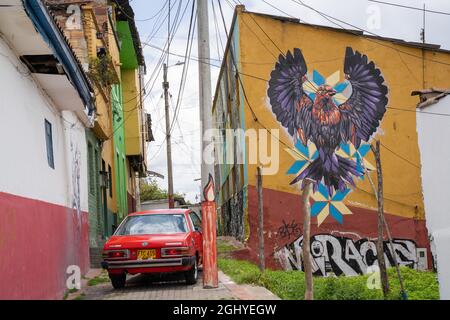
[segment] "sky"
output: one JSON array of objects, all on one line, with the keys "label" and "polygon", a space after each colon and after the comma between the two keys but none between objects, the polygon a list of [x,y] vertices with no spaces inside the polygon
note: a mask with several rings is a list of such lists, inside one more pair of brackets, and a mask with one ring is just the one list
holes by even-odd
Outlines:
[{"label": "sky", "polygon": [[[303,0],[304,7],[295,0],[208,0],[209,10],[209,22],[212,87],[214,91],[220,69],[221,60],[226,42],[226,37],[217,1],[221,3],[227,28],[230,28],[233,12],[231,4],[239,2],[245,5],[247,10],[283,16],[290,15],[308,23],[338,27],[307,6],[333,17],[378,35],[412,41],[421,42],[420,33],[423,23],[423,12],[364,0]],[[163,77],[162,69],[157,66],[167,40],[168,30],[168,0],[129,0],[135,12],[136,22],[144,48],[144,54],[147,66],[145,107],[152,117],[152,127],[155,140],[148,145],[147,156],[148,169],[164,175],[165,179],[156,179],[161,188],[167,189],[167,159],[166,155],[164,104],[162,85]],[[200,178],[200,118],[199,114],[198,65],[195,60],[191,60],[187,72],[187,79],[183,95],[180,101],[180,111],[172,133],[172,153],[174,184],[174,191],[186,194],[186,199],[194,203],[200,200],[200,181],[194,181]],[[183,66],[174,64],[183,61],[188,37],[192,5],[192,0],[171,0],[171,25],[181,1],[179,25],[173,37],[170,48],[168,75],[170,99],[170,115],[172,119],[177,101]],[[426,43],[440,44],[442,48],[450,50],[450,37],[445,30],[450,30],[450,1],[446,0],[385,0],[387,2],[421,8],[425,4],[427,10],[448,12],[449,15],[427,12],[425,16],[426,36]],[[197,57],[197,30],[195,30],[191,57]]]}]

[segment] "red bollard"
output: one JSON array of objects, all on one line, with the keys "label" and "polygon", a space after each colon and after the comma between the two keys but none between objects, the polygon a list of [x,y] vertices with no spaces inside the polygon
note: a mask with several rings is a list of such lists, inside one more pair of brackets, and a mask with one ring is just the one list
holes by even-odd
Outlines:
[{"label": "red bollard", "polygon": [[209,180],[203,191],[205,200],[202,203],[202,220],[203,242],[203,288],[217,288],[218,286],[217,250],[216,249],[216,208],[214,186],[213,176],[210,173]]}]

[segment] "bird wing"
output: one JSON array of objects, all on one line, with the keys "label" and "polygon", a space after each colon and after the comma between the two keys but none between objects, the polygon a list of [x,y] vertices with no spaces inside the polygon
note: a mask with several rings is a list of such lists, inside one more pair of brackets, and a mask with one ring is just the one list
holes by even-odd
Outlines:
[{"label": "bird wing", "polygon": [[278,61],[275,66],[275,68],[271,73],[271,77],[269,81],[268,95],[272,109],[276,116],[276,118],[283,126],[287,128],[290,135],[296,137],[297,133],[305,146],[309,133],[311,108],[313,104],[312,100],[304,93],[303,86],[303,78],[307,71],[305,60],[300,49],[295,48],[293,55],[289,49],[286,56],[280,55]]},{"label": "bird wing", "polygon": [[372,134],[376,131],[383,116],[386,111],[388,89],[384,84],[384,80],[379,69],[375,65],[372,61],[368,61],[367,55],[362,55],[359,51],[353,52],[353,48],[347,47],[344,65],[344,71],[351,85],[352,91],[350,98],[339,106],[341,114],[341,128],[340,128],[342,140],[352,142],[356,148],[359,148],[361,141],[369,141]]}]

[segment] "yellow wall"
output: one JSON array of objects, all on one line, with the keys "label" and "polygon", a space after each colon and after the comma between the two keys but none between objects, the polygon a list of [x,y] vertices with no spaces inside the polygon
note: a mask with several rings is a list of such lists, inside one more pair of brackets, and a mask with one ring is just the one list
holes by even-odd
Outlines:
[{"label": "yellow wall", "polygon": [[[420,161],[417,137],[415,107],[418,101],[416,97],[411,97],[411,91],[427,87],[450,87],[450,65],[440,64],[429,60],[437,60],[450,64],[450,53],[426,51],[425,56],[425,73],[423,73],[421,48],[396,44],[392,42],[358,36],[348,33],[320,27],[315,27],[277,20],[250,13],[239,13],[238,18],[240,62],[241,72],[268,80],[280,52],[255,22],[255,20],[276,44],[283,54],[297,47],[301,49],[305,58],[310,73],[315,69],[326,77],[339,70],[343,82],[343,67],[345,48],[349,46],[368,56],[381,71],[389,90],[389,100],[388,109],[383,119],[381,127],[375,137],[394,152],[420,167]],[[385,210],[392,214],[407,217],[424,218],[420,168],[412,166],[382,146],[381,154],[384,177]],[[268,83],[241,75],[249,101],[259,120],[266,128],[280,128],[280,140],[293,147],[292,139],[276,120],[268,103],[267,94]],[[294,176],[285,174],[295,160],[280,146],[280,168],[278,174],[264,177],[264,187],[291,193],[299,193],[298,186],[289,186]],[[357,187],[366,191],[354,190],[346,199],[347,204],[374,209],[377,205],[370,185],[366,179],[357,183]],[[245,128],[260,128],[254,121],[247,103],[245,109]],[[248,169],[248,183],[255,186],[256,165],[250,165]],[[366,158],[370,163],[376,164],[370,151]],[[389,109],[391,107],[409,110],[411,112]],[[372,173],[372,177],[376,185],[376,174]]]},{"label": "yellow wall", "polygon": [[139,92],[138,69],[122,69],[122,83],[124,107],[124,118],[126,119],[125,126],[125,143],[127,156],[132,155],[138,155],[142,154],[142,142],[141,125],[142,121],[141,116],[141,112]]},{"label": "yellow wall", "polygon": [[[115,162],[113,140],[112,119],[110,89],[109,87],[102,87],[96,82],[94,86],[96,97],[97,118],[93,130],[96,135],[100,140],[104,141],[103,144],[101,157],[105,162],[107,171],[109,165],[112,170],[112,197],[107,192],[107,205],[108,209],[115,213],[117,212],[117,206],[115,180]],[[106,42],[101,39],[97,39],[96,32],[101,30],[98,25],[93,11],[91,6],[83,6],[83,23],[87,45],[89,59],[97,58],[97,47],[104,47],[108,49]],[[116,46],[114,46],[114,42],[110,41],[112,49],[109,53],[114,61],[119,61],[119,54]]]}]

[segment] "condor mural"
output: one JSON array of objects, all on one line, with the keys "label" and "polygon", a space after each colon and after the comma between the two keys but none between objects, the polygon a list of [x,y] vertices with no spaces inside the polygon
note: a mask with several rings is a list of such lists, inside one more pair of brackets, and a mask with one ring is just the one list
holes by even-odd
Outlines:
[{"label": "condor mural", "polygon": [[[271,108],[277,119],[288,131],[293,138],[297,148],[308,163],[290,184],[302,181],[301,188],[303,189],[307,180],[312,181],[314,191],[325,199],[322,209],[336,196],[341,201],[349,191],[348,186],[356,187],[353,177],[362,177],[364,173],[360,158],[356,161],[349,157],[337,154],[338,149],[349,150],[351,144],[355,150],[360,149],[363,140],[368,142],[373,134],[377,129],[386,111],[388,89],[384,84],[384,80],[379,69],[375,65],[366,55],[347,47],[344,62],[344,70],[346,82],[333,86],[325,82],[316,70],[313,74],[313,79],[320,79],[313,82],[307,77],[307,64],[299,47],[287,52],[286,56],[280,55],[270,78],[268,92]],[[343,210],[338,210],[336,206],[327,208],[334,218],[342,224],[342,214],[350,213],[341,206]],[[336,96],[337,92],[348,86],[350,83],[351,95],[346,101],[340,101]],[[316,150],[309,159],[308,142],[313,144]],[[316,205],[313,211],[313,215],[321,211]],[[319,224],[324,220],[322,215],[319,219]],[[309,88],[309,93],[305,90],[304,86]]]},{"label": "condor mural", "polygon": [[[394,240],[402,245],[395,248],[398,259],[407,265],[419,268],[432,267],[421,180],[421,167],[416,126],[416,112],[417,98],[411,96],[411,92],[423,87],[450,87],[450,53],[388,38],[374,38],[340,29],[308,25],[288,18],[250,12],[241,7],[237,9],[230,33],[229,43],[217,84],[213,109],[213,122],[223,137],[219,152],[215,154],[215,181],[220,234],[235,237],[246,244],[237,257],[259,262],[257,167],[263,168],[263,198],[265,257],[267,267],[280,269],[290,267],[284,262],[288,258],[294,268],[291,258],[295,253],[292,243],[303,235],[303,212],[300,195],[306,178],[315,184],[311,202],[311,236],[322,235],[352,239],[358,255],[348,240],[327,241],[326,251],[316,258],[331,264],[334,273],[351,274],[351,269],[335,270],[332,265],[342,260],[358,273],[374,264],[372,251],[365,252],[366,244],[377,238],[377,199],[368,176],[376,181],[374,156],[370,150],[370,138],[380,139],[385,217]],[[227,135],[228,130],[240,131],[247,134]],[[434,63],[430,59],[444,61],[446,65]],[[414,264],[412,256],[418,251]]]}]

